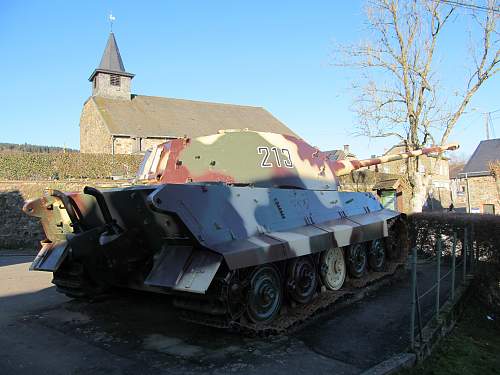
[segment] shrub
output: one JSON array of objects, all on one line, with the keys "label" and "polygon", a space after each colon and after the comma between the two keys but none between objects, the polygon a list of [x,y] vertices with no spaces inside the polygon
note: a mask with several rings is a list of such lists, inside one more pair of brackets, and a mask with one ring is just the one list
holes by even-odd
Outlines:
[{"label": "shrub", "polygon": [[69,179],[76,178],[88,178],[93,179],[108,178],[112,176],[118,176],[133,177],[136,173],[142,159],[141,155],[119,155],[97,154],[67,153],[31,153],[7,152],[5,153],[0,153],[0,179],[13,180]]}]

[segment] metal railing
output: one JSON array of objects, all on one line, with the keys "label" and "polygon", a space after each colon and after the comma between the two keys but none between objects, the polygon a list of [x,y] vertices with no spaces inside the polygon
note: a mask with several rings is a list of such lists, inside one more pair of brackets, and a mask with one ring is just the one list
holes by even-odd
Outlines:
[{"label": "metal railing", "polygon": [[[442,235],[438,235],[434,245],[436,254],[436,282],[424,292],[420,294],[418,288],[417,270],[418,264],[417,247],[413,247],[410,259],[411,269],[411,282],[410,286],[411,300],[410,333],[410,338],[411,348],[415,349],[415,324],[418,323],[418,332],[420,344],[423,342],[422,331],[422,313],[421,302],[423,298],[435,291],[435,312],[434,319],[439,322],[440,318],[441,306],[449,300],[454,301],[456,297],[456,277],[457,269],[462,271],[462,275],[459,286],[464,284],[467,279],[467,275],[473,273],[474,269],[475,257],[473,243],[473,227],[469,230],[466,226],[463,230],[463,237],[460,255],[460,260],[457,264],[457,257],[458,231],[453,231],[450,253],[451,259],[450,270],[441,276],[441,266],[443,254],[443,240]],[[445,279],[451,276],[451,285],[449,298],[442,302],[441,299],[441,287]]]}]

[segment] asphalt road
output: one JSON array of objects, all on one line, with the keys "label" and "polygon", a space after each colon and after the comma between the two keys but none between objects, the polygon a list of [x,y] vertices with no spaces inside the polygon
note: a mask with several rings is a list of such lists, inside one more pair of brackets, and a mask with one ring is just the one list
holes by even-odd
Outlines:
[{"label": "asphalt road", "polygon": [[[7,256],[0,253],[0,374],[151,374],[228,374],[232,373],[249,374],[357,374],[407,348],[409,319],[409,283],[407,279],[382,289],[372,295],[306,327],[291,335],[261,339],[241,337],[221,330],[198,326],[178,319],[168,297],[132,292],[123,292],[103,302],[87,303],[71,300],[56,292],[51,283],[51,274],[27,271],[33,256]],[[434,265],[423,265],[419,271],[420,290],[424,291],[434,280]],[[424,323],[434,312],[433,295],[423,301]],[[446,282],[441,293],[445,299],[449,288]]]}]

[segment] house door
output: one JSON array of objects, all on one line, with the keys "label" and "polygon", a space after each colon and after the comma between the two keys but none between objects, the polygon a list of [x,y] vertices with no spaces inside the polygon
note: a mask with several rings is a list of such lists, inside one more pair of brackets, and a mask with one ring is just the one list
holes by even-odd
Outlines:
[{"label": "house door", "polygon": [[380,192],[380,201],[384,208],[389,208],[387,209],[395,210],[397,209],[396,204],[396,191],[394,190],[383,190],[381,191]]}]

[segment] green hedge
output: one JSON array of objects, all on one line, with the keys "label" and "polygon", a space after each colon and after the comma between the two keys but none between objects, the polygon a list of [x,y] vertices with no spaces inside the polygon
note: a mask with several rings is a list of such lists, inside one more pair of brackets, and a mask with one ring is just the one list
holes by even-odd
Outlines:
[{"label": "green hedge", "polygon": [[4,153],[0,153],[0,179],[13,180],[63,179],[80,178],[89,178],[93,179],[108,178],[112,176],[121,176],[132,177],[135,175],[142,160],[142,156],[138,155],[118,155],[96,154],[68,153],[31,153],[8,152]]}]

